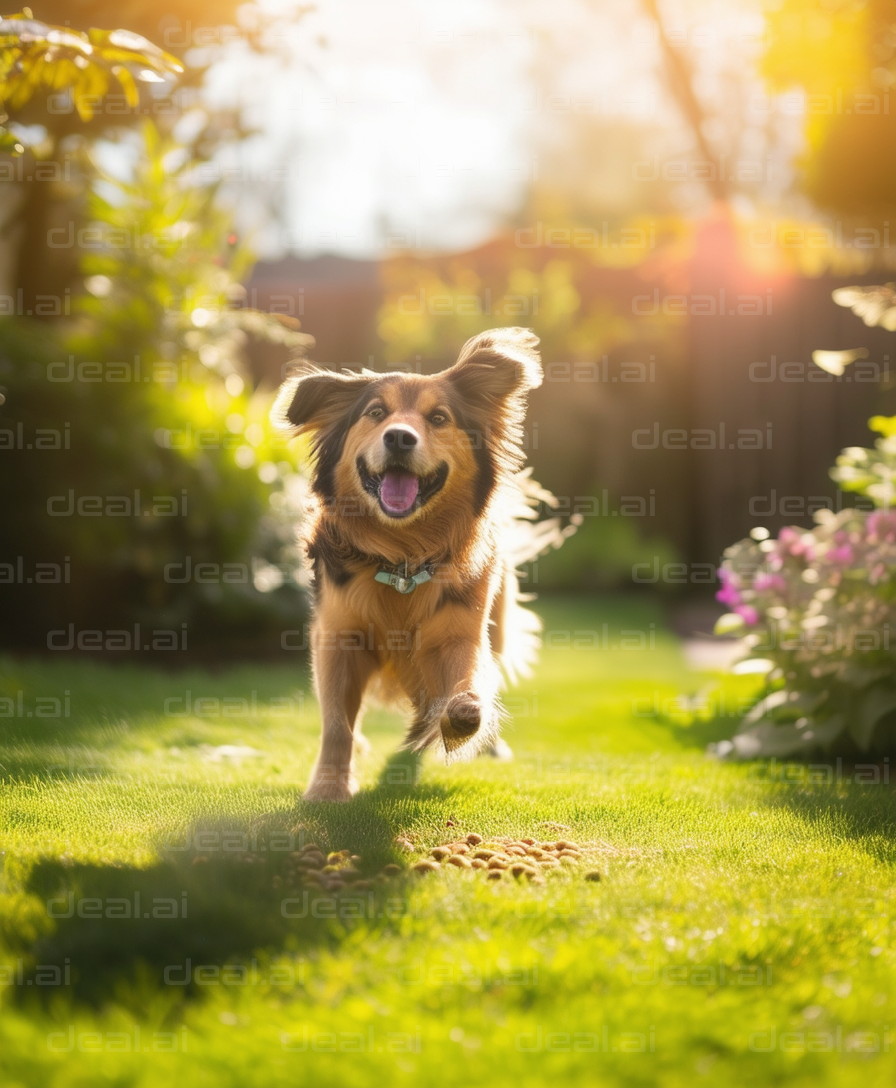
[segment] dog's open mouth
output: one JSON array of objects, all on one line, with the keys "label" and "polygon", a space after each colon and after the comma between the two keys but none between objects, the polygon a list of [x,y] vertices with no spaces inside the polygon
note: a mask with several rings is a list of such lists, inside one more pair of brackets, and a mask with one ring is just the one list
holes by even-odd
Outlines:
[{"label": "dog's open mouth", "polygon": [[397,466],[389,467],[380,473],[374,473],[369,470],[363,458],[358,457],[357,468],[364,490],[378,500],[381,509],[388,517],[401,518],[409,516],[428,502],[444,485],[448,475],[448,465],[444,462],[432,473],[426,476],[418,476],[405,468]]}]

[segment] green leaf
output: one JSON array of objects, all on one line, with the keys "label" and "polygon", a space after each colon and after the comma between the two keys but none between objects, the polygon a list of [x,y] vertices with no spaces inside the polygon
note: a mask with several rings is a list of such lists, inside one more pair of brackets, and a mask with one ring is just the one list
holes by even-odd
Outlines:
[{"label": "green leaf", "polygon": [[128,69],[122,65],[115,65],[112,70],[123,90],[128,104],[132,108],[136,108],[139,103],[139,91],[137,87],[136,82]]},{"label": "green leaf", "polygon": [[717,636],[728,635],[741,632],[745,625],[743,618],[738,613],[726,613],[720,617],[716,622],[713,633]]}]

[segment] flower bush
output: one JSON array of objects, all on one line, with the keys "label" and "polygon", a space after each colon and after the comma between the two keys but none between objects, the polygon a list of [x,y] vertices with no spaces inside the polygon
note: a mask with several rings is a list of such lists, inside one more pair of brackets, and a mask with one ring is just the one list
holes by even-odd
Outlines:
[{"label": "flower bush", "polygon": [[821,748],[847,755],[892,747],[896,738],[896,488],[896,418],[875,417],[868,424],[882,435],[871,449],[852,447],[844,450],[830,474],[843,489],[862,495],[864,508],[817,511],[813,530],[787,526],[774,538],[762,527],[727,550],[719,573],[722,586],[716,597],[731,610],[718,621],[716,634],[741,634],[746,654],[735,671],[767,674],[767,692],[742,722],[736,737],[715,747],[718,754],[738,757],[785,756]]}]

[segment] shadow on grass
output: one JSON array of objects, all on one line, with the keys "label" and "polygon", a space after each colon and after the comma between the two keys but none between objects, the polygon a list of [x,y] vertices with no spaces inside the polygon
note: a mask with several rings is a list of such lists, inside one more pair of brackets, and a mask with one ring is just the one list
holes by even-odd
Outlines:
[{"label": "shadow on grass", "polygon": [[848,760],[820,756],[818,762],[761,761],[751,767],[751,776],[774,785],[765,801],[769,806],[787,808],[807,823],[819,838],[852,842],[878,862],[896,866],[896,783],[890,781],[890,762],[854,763]]},{"label": "shadow on grass", "polygon": [[[407,830],[434,803],[448,805],[453,789],[418,783],[419,759],[400,752],[385,766],[378,783],[346,804],[298,804],[292,814],[277,813],[251,818],[224,817],[199,823],[157,844],[161,860],[148,868],[42,861],[33,866],[25,884],[20,924],[11,915],[4,926],[4,945],[31,965],[16,992],[20,999],[51,999],[53,989],[40,990],[41,971],[65,971],[73,998],[97,1006],[112,998],[121,986],[142,976],[162,987],[176,986],[184,997],[197,997],[196,970],[249,962],[255,956],[295,955],[319,946],[335,947],[358,926],[376,929],[392,924],[416,909],[416,877],[405,869],[408,859],[395,844],[396,833]],[[302,882],[301,849],[313,842],[324,852],[346,850],[359,857],[356,874],[341,887],[319,887]],[[384,865],[398,863],[403,872],[383,875]]]}]

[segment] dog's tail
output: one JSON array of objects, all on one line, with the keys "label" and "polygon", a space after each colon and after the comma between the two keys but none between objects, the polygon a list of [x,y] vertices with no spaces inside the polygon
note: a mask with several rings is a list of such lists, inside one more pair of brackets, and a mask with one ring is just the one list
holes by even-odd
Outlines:
[{"label": "dog's tail", "polygon": [[546,507],[552,510],[558,506],[557,498],[532,478],[530,467],[514,475],[505,528],[505,542],[507,565],[503,584],[492,611],[495,649],[509,683],[529,675],[536,661],[540,644],[541,621],[538,616],[524,605],[535,596],[520,591],[521,566],[558,547],[575,531],[581,517],[564,526],[560,516],[539,519],[540,512]]}]

